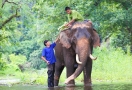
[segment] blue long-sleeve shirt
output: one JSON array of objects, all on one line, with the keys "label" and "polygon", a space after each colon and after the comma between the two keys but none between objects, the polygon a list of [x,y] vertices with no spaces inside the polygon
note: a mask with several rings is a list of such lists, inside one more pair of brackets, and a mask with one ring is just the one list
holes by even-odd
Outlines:
[{"label": "blue long-sleeve shirt", "polygon": [[47,47],[43,48],[42,52],[42,56],[46,58],[46,61],[47,59],[50,63],[51,64],[55,63],[56,61],[55,55],[54,52],[54,48],[56,45],[56,43],[53,43],[49,46],[51,47]]}]

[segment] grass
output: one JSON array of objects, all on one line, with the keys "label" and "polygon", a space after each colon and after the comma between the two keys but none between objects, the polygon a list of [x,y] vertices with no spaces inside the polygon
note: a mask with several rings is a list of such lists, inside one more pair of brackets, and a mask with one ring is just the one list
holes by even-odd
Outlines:
[{"label": "grass", "polygon": [[115,82],[122,82],[125,81],[123,82],[127,81],[128,82],[132,80],[132,63],[131,59],[132,61],[132,57],[131,55],[126,53],[126,55],[120,48],[116,49],[112,48],[108,49],[104,48],[102,49],[98,48],[94,53],[97,57],[98,55],[98,57],[97,61],[93,62],[93,68],[92,77],[94,82],[98,81],[101,82],[99,81]]},{"label": "grass", "polygon": [[[94,49],[94,51],[93,55],[98,57],[99,58],[95,61],[93,61],[92,78],[92,82],[93,84],[100,83],[107,83],[130,82],[132,81],[132,57],[129,52],[125,53],[119,48],[116,49],[112,48],[106,49],[108,48],[102,47],[104,48],[98,48]],[[3,71],[0,71],[0,73],[4,73],[0,75],[0,79],[7,78],[5,79],[12,78],[19,78],[21,81],[21,83],[32,84],[42,84],[47,85],[47,69],[35,70],[31,69],[27,70],[26,71],[22,73],[19,71],[14,72],[13,70],[12,72],[11,69]],[[64,85],[64,82],[66,78],[66,72],[65,68],[60,78],[60,85]],[[77,78],[75,80],[77,85],[83,84],[83,74],[82,74]]]}]

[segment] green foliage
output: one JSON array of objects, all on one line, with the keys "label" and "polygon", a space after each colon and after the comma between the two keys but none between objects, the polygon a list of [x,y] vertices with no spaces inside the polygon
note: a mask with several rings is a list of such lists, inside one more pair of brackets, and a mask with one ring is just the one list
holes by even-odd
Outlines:
[{"label": "green foliage", "polygon": [[[1,8],[0,9],[0,19],[1,17],[0,22],[0,51],[3,53],[11,53],[14,48],[15,44],[16,46],[18,42],[17,42],[19,37],[21,34],[18,28],[17,27],[19,23],[20,22],[15,19],[17,16],[15,17],[14,15],[16,12],[16,8],[19,8],[17,7],[16,6],[16,5],[5,2],[4,6]],[[2,6],[1,4],[0,8]],[[14,18],[12,18],[13,16]]]},{"label": "green foliage", "polygon": [[98,57],[97,61],[94,61],[93,64],[93,69],[92,78],[96,81],[106,81],[111,82],[126,81],[130,81],[131,79],[132,74],[130,73],[132,73],[131,70],[132,66],[130,65],[132,64],[131,60],[132,56],[128,55],[126,55],[124,51],[120,48],[108,48],[110,49],[104,48],[100,48],[96,49],[96,51],[94,50],[95,51],[94,54],[94,55],[98,56]]},{"label": "green foliage", "polygon": [[2,53],[0,53],[0,70],[2,70],[6,69],[6,63],[2,58]]},{"label": "green foliage", "polygon": [[12,74],[17,71],[21,71],[19,67],[18,66],[18,65],[23,64],[25,63],[27,59],[26,58],[25,56],[21,55],[10,54],[9,56],[9,60],[7,64],[7,69],[6,67],[5,73]]},{"label": "green foliage", "polygon": [[6,53],[5,55],[3,54],[0,60],[0,68],[1,66],[0,70],[1,68],[0,74],[7,75],[15,75],[15,72],[21,72],[21,68],[20,70],[19,66],[20,65],[24,64],[27,60],[25,56],[21,55],[10,54],[8,57]]},{"label": "green foliage", "polygon": [[22,64],[26,62],[26,57],[22,55],[19,55],[11,54],[10,53],[9,58],[11,62],[11,64],[17,64],[15,65],[19,64]]},{"label": "green foliage", "polygon": [[116,49],[118,47],[122,47],[122,48],[126,53],[127,51],[127,46],[131,46],[131,41],[130,43],[131,37],[131,33],[125,33],[128,31],[122,31],[124,30],[120,31],[119,31],[117,35],[113,36],[114,38],[111,39],[112,46],[113,45]]},{"label": "green foliage", "polygon": [[36,69],[45,68],[46,67],[46,63],[44,63],[44,62],[41,58],[41,51],[43,50],[37,50],[31,53],[33,54],[30,54],[30,59],[28,60],[32,63],[32,67]]}]

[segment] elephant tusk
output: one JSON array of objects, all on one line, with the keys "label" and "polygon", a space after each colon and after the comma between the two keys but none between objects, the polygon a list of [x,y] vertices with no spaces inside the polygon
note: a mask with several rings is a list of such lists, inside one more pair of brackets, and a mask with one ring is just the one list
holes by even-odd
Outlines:
[{"label": "elephant tusk", "polygon": [[90,54],[89,56],[92,60],[96,60],[97,58],[98,57],[94,57]]},{"label": "elephant tusk", "polygon": [[79,61],[79,57],[77,53],[76,55],[76,61],[78,64],[82,64],[83,63]]}]

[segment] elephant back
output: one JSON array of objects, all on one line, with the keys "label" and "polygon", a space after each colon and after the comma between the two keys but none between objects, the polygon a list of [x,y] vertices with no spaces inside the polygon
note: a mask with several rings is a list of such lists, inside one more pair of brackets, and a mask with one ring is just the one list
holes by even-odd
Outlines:
[{"label": "elephant back", "polygon": [[86,21],[81,21],[83,22],[76,22],[72,25],[71,30],[73,29],[82,28],[92,28],[92,27],[91,23],[90,23]]}]

